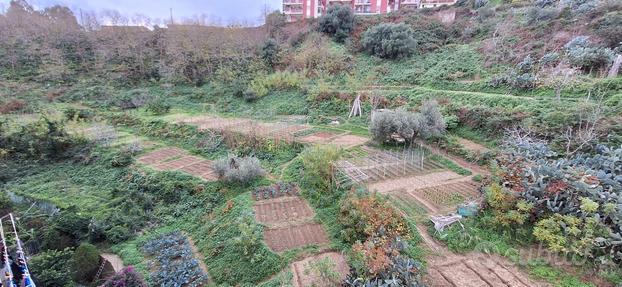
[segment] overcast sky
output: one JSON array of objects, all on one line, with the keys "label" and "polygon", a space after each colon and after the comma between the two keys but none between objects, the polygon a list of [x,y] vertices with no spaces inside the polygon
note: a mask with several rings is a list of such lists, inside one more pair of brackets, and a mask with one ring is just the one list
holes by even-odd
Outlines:
[{"label": "overcast sky", "polygon": [[[101,12],[105,10],[116,10],[125,16],[130,18],[136,14],[142,14],[151,18],[170,19],[170,10],[172,7],[173,13],[174,20],[197,17],[203,15],[211,19],[217,19],[224,24],[234,21],[240,22],[245,20],[250,23],[258,24],[263,6],[266,4],[273,10],[279,10],[283,0],[29,0],[28,2],[36,8],[40,9],[58,4],[70,7],[76,15],[79,10]],[[10,0],[0,0],[0,9],[7,9]]]}]

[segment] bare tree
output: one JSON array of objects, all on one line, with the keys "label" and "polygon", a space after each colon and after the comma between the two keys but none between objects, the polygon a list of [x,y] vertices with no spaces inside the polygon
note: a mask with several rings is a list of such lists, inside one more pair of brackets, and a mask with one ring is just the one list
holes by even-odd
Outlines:
[{"label": "bare tree", "polygon": [[600,128],[599,124],[604,117],[604,113],[602,100],[602,96],[596,103],[589,103],[584,108],[580,109],[579,115],[578,124],[567,127],[562,135],[566,157],[569,157],[582,150],[593,145],[600,136]]},{"label": "bare tree", "polygon": [[571,86],[575,84],[577,80],[577,75],[580,74],[579,69],[572,67],[567,63],[565,61],[561,61],[559,64],[552,68],[548,69],[543,69],[541,73],[544,77],[544,83],[554,88],[556,100],[559,102],[561,101],[561,94],[562,90]]}]

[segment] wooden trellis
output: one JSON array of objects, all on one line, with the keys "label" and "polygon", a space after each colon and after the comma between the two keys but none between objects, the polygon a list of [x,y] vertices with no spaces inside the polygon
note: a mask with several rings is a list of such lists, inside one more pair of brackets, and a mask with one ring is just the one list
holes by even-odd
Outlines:
[{"label": "wooden trellis", "polygon": [[344,176],[354,183],[363,183],[380,181],[392,178],[396,178],[415,175],[425,173],[432,170],[438,170],[442,169],[442,165],[430,160],[426,160],[423,150],[419,149],[404,148],[402,151],[382,151],[369,148],[365,148],[360,152],[353,152],[348,159],[338,161],[335,165],[336,170],[342,177],[338,180],[343,180]]}]

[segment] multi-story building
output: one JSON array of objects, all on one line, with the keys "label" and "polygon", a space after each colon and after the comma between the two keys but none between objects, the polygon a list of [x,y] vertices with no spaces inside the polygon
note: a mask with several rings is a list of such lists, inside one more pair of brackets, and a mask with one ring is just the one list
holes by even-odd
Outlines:
[{"label": "multi-story building", "polygon": [[291,22],[297,21],[306,18],[318,18],[332,5],[338,4],[351,6],[356,15],[363,15],[384,14],[407,8],[415,9],[436,7],[444,5],[451,5],[455,4],[456,0],[283,0],[283,13],[287,16],[287,20]]}]

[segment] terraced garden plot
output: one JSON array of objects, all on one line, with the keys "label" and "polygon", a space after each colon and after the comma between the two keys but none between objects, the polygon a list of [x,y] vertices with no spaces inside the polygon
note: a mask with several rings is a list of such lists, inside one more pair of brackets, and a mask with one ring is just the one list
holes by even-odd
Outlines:
[{"label": "terraced garden plot", "polygon": [[195,156],[193,156],[186,155],[174,160],[167,161],[153,165],[154,168],[160,170],[174,170],[183,168],[183,167],[198,163],[204,161],[203,159]]},{"label": "terraced garden plot", "polygon": [[254,205],[255,217],[258,221],[265,225],[264,236],[267,245],[275,252],[280,252],[313,244],[320,245],[329,243],[328,237],[325,231],[321,225],[313,222],[314,213],[310,206],[301,198],[296,196],[285,196],[281,197],[255,201]]},{"label": "terraced garden plot", "polygon": [[384,181],[392,179],[405,178],[429,173],[444,170],[442,165],[430,159],[424,155],[424,151],[419,149],[411,149],[400,151],[388,151],[365,147],[359,150],[354,150],[342,160],[338,161],[335,165],[339,173],[339,183],[349,180],[358,183],[371,183]]},{"label": "terraced garden plot", "polygon": [[474,198],[478,196],[478,185],[469,181],[462,181],[458,182],[442,185],[414,190],[420,195],[428,202],[429,202],[440,208],[444,206],[459,204],[465,200]]},{"label": "terraced garden plot", "polygon": [[178,157],[187,154],[184,150],[176,148],[164,148],[149,153],[138,158],[139,162],[149,165],[151,165],[166,161],[172,158]]},{"label": "terraced garden plot", "polygon": [[314,213],[308,204],[298,197],[281,197],[276,199],[258,201],[254,206],[256,219],[260,222],[266,225],[272,225],[284,222],[288,224],[301,219],[306,220],[313,218]]},{"label": "terraced garden plot", "polygon": [[160,171],[172,171],[176,170],[185,172],[208,181],[212,181],[217,180],[217,176],[213,168],[213,163],[210,161],[190,154],[184,150],[177,148],[165,148],[150,152],[138,158],[138,162],[142,163]]},{"label": "terraced garden plot", "polygon": [[310,128],[308,125],[285,122],[275,122],[269,123],[257,121],[249,119],[237,118],[224,118],[212,116],[200,116],[183,119],[177,122],[181,122],[197,126],[199,129],[206,130],[213,130],[233,132],[239,133],[247,135],[252,135],[260,137],[280,140],[293,141],[296,133]]},{"label": "terraced garden plot", "polygon": [[438,172],[431,172],[426,174],[416,175],[413,176],[386,180],[368,184],[369,190],[376,191],[382,193],[388,193],[392,191],[403,189],[419,189],[443,184],[449,181],[463,178],[464,177],[452,171],[440,171]]},{"label": "terraced garden plot", "polygon": [[323,227],[319,224],[303,224],[301,225],[296,225],[287,227],[275,228],[269,228],[264,231],[264,237],[267,244],[270,248],[276,252],[281,252],[287,250],[301,247],[314,244],[320,245],[329,243],[328,237]]},{"label": "terraced garden plot", "polygon": [[330,142],[330,140],[340,135],[337,133],[326,131],[319,131],[314,133],[313,133],[303,136],[299,139],[300,142],[309,143],[326,143]]},{"label": "terraced garden plot", "polygon": [[217,180],[218,176],[213,168],[212,162],[204,160],[181,168],[179,169],[187,173],[195,175],[205,180]]},{"label": "terraced garden plot", "polygon": [[309,134],[297,138],[297,141],[304,143],[317,144],[331,144],[348,149],[351,148],[362,145],[369,141],[369,138],[353,135],[345,133],[339,133],[327,131],[321,131]]},{"label": "terraced garden plot", "polygon": [[424,280],[425,286],[452,287],[519,287],[548,286],[548,285],[531,281],[516,268],[505,263],[505,260],[489,255],[479,254],[467,256],[461,256],[453,255],[448,258],[440,257],[429,262],[428,273]]},{"label": "terraced garden plot", "polygon": [[316,286],[321,287],[325,287],[334,286],[334,282],[325,282],[320,274],[310,269],[310,266],[315,262],[328,259],[331,262],[335,264],[334,272],[337,272],[344,280],[349,272],[349,267],[343,255],[335,252],[328,252],[300,260],[293,263],[291,268],[293,276],[292,285],[298,287]]},{"label": "terraced garden plot", "polygon": [[449,209],[453,209],[458,204],[465,201],[477,198],[479,194],[478,190],[479,186],[474,182],[467,178],[446,182],[440,182],[436,185],[419,188],[395,190],[387,193],[396,200],[402,202],[405,206],[414,205],[418,205],[423,207],[428,211],[434,214],[441,213]]}]

